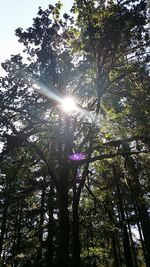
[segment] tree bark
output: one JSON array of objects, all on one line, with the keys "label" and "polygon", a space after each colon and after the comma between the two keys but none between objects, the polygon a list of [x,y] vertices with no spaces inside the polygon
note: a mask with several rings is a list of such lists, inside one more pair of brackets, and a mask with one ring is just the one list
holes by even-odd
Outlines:
[{"label": "tree bark", "polygon": [[120,216],[120,225],[122,232],[123,245],[124,251],[125,261],[126,267],[134,267],[133,263],[131,250],[130,246],[129,237],[126,225],[125,218],[123,203],[123,202],[120,190],[119,183],[119,181],[118,183],[120,177],[119,177],[116,169],[114,165],[113,169],[115,178],[116,191],[118,200],[118,205]]},{"label": "tree bark", "polygon": [[16,267],[18,266],[18,259],[15,258],[16,255],[20,253],[21,241],[21,230],[22,214],[22,199],[18,204],[18,210],[16,218],[15,229],[14,245],[13,258],[13,266]]},{"label": "tree bark", "polygon": [[58,254],[58,266],[63,267],[69,267],[69,237],[70,233],[69,216],[68,205],[69,207],[68,194],[68,172],[65,168],[61,170],[59,184],[59,193],[58,191],[59,199],[59,235]]},{"label": "tree bark", "polygon": [[137,222],[137,225],[140,237],[142,247],[144,259],[145,259],[146,267],[149,267],[147,260],[146,250],[145,245],[143,238],[141,226],[139,219],[137,208],[135,203],[133,199],[134,205],[134,210]]},{"label": "tree bark", "polygon": [[47,247],[47,267],[52,267],[53,265],[53,206],[54,190],[54,186],[52,182],[51,182],[49,194],[48,201],[48,209],[49,217],[48,230]]},{"label": "tree bark", "polygon": [[[134,267],[138,267],[137,259],[136,254],[135,247],[132,235],[131,226],[130,224],[128,212],[126,206],[125,206],[125,210],[127,221],[129,234],[131,245],[132,251],[134,262]],[[125,203],[123,204],[125,205]]]},{"label": "tree bark", "polygon": [[146,252],[146,265],[147,263],[149,267],[150,265],[150,221],[148,213],[147,208],[145,201],[143,192],[141,188],[139,177],[143,170],[142,167],[139,162],[132,157],[128,156],[127,158],[126,156],[126,164],[127,172],[128,172],[130,176],[128,178],[128,183],[130,187],[132,194],[133,198],[135,201],[137,208],[139,220],[141,222],[141,226],[143,234]]},{"label": "tree bark", "polygon": [[72,209],[73,214],[72,229],[72,256],[71,267],[81,266],[80,265],[80,247],[79,230],[79,214],[78,210],[79,202],[79,198],[76,192],[76,190],[74,193]]},{"label": "tree bark", "polygon": [[1,256],[3,249],[3,245],[5,232],[6,226],[7,217],[8,209],[8,196],[6,196],[4,204],[4,206],[2,218],[1,234],[0,237],[0,256]]},{"label": "tree bark", "polygon": [[116,243],[116,239],[114,235],[113,235],[111,239],[112,239],[112,244],[114,259],[114,267],[119,267],[119,262],[117,248]]},{"label": "tree bark", "polygon": [[139,216],[139,219],[141,223],[141,226],[144,238],[146,251],[146,262],[147,266],[150,266],[150,222],[148,214],[146,205],[142,204],[143,205],[137,205],[138,212]]},{"label": "tree bark", "polygon": [[42,188],[41,197],[40,213],[39,229],[39,235],[38,233],[39,241],[39,248],[37,252],[37,264],[39,264],[39,263],[42,258],[43,242],[43,231],[44,215],[45,211],[44,209],[45,201],[45,197],[46,183],[45,185],[46,181],[46,177],[44,177],[44,178],[41,185],[42,186],[41,190]]},{"label": "tree bark", "polygon": [[0,236],[0,258],[3,250],[4,237],[6,229],[6,225],[8,214],[8,210],[10,203],[11,186],[11,185],[12,184],[7,181],[7,184],[6,189],[4,193],[4,205],[2,217],[1,233]]},{"label": "tree bark", "polygon": [[80,267],[80,254],[81,250],[79,234],[79,204],[81,192],[83,187],[85,183],[85,180],[88,175],[88,168],[86,165],[86,168],[82,175],[82,178],[77,188],[76,178],[77,170],[74,172],[74,176],[73,193],[73,199],[72,210],[73,214],[72,229],[72,252],[71,267]]}]

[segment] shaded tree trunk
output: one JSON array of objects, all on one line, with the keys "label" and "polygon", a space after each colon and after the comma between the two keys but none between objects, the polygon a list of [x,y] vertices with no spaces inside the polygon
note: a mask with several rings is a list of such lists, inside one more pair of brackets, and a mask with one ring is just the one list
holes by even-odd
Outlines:
[{"label": "shaded tree trunk", "polygon": [[141,221],[141,226],[144,238],[145,245],[146,251],[146,262],[149,267],[150,265],[150,223],[148,214],[146,205],[142,204],[143,205],[137,205],[138,212],[140,223]]},{"label": "shaded tree trunk", "polygon": [[129,217],[128,212],[126,207],[125,206],[125,210],[127,221],[128,227],[130,240],[131,244],[133,257],[134,261],[134,266],[137,267],[138,267],[137,259],[136,254],[134,243],[132,235],[131,226],[129,221]]},{"label": "shaded tree trunk", "polygon": [[118,242],[116,243],[118,252],[118,256],[119,266],[122,266],[123,261],[122,257],[121,252],[120,239],[116,241]]},{"label": "shaded tree trunk", "polygon": [[42,187],[41,199],[40,214],[39,229],[39,235],[38,233],[39,241],[40,245],[38,250],[37,253],[37,264],[39,263],[42,258],[43,241],[43,227],[44,219],[45,207],[44,209],[45,201],[45,194],[46,186],[45,182],[46,178],[44,176],[44,178],[41,185]]},{"label": "shaded tree trunk", "polygon": [[115,236],[113,235],[111,239],[112,240],[112,244],[114,259],[114,267],[119,267],[119,262],[117,248]]},{"label": "shaded tree trunk", "polygon": [[82,175],[82,178],[79,183],[78,188],[76,182],[77,169],[74,174],[73,196],[73,200],[72,209],[73,214],[72,229],[72,252],[71,267],[76,267],[76,266],[80,267],[80,254],[81,250],[79,234],[79,210],[78,212],[79,207],[79,203],[80,199],[81,191],[85,183],[85,180],[88,175],[88,169],[86,165],[86,168]]},{"label": "shaded tree trunk", "polygon": [[147,260],[146,249],[145,248],[145,244],[143,239],[141,225],[140,224],[138,215],[137,210],[136,204],[134,202],[134,210],[136,217],[137,221],[137,225],[140,237],[142,248],[145,261],[146,265],[146,267],[149,267]]},{"label": "shaded tree trunk", "polygon": [[128,174],[129,172],[130,177],[128,177],[128,181],[133,197],[133,198],[135,201],[137,209],[139,221],[141,222],[141,226],[143,234],[146,252],[146,261],[149,267],[150,265],[150,221],[148,213],[147,208],[141,187],[139,179],[140,174],[142,174],[142,167],[138,161],[137,159],[137,161],[132,157],[128,157],[130,156],[126,157],[126,161],[125,163]]},{"label": "shaded tree trunk", "polygon": [[115,179],[116,191],[117,196],[116,196],[118,200],[118,206],[119,210],[118,211],[120,214],[120,225],[122,233],[123,244],[125,260],[126,267],[134,267],[133,263],[131,250],[130,245],[129,237],[126,225],[124,210],[122,196],[120,191],[119,182],[118,182],[120,177],[119,177],[116,169],[114,165],[113,170]]},{"label": "shaded tree trunk", "polygon": [[69,238],[70,232],[69,217],[68,204],[69,206],[68,195],[68,171],[64,169],[62,169],[60,174],[59,187],[58,198],[59,196],[59,235],[58,254],[58,266],[65,267],[69,267]]},{"label": "shaded tree trunk", "polygon": [[3,248],[4,237],[6,228],[7,215],[8,211],[8,207],[9,203],[8,200],[9,196],[7,194],[5,198],[3,213],[2,215],[2,219],[1,231],[0,240],[0,256],[1,256]]},{"label": "shaded tree trunk", "polygon": [[14,257],[14,261],[13,259],[14,265],[12,266],[17,267],[18,265],[18,261],[15,257],[18,253],[19,255],[21,244],[21,229],[22,213],[22,199],[18,204],[18,212],[16,218],[16,222],[14,227],[15,229],[14,247],[14,252],[13,250]]},{"label": "shaded tree trunk", "polygon": [[79,202],[79,197],[76,191],[76,185],[75,185],[73,197],[73,201],[72,210],[73,214],[72,229],[72,256],[71,267],[81,266],[80,265],[80,248],[79,231],[79,214],[78,210]]},{"label": "shaded tree trunk", "polygon": [[47,256],[46,254],[47,262],[47,267],[52,267],[53,265],[53,205],[54,191],[54,187],[52,182],[51,182],[49,194],[48,199],[48,212],[49,216],[48,229],[47,248]]},{"label": "shaded tree trunk", "polygon": [[[6,191],[5,189],[4,196],[4,205],[2,217],[1,233],[0,236],[0,256],[1,256],[3,249],[4,236],[5,234],[6,229],[6,225],[8,214],[8,210],[10,202],[11,188],[11,181],[10,183],[7,179]],[[14,176],[16,175],[14,175],[12,178],[13,181]],[[16,174],[18,172],[14,173]]]}]

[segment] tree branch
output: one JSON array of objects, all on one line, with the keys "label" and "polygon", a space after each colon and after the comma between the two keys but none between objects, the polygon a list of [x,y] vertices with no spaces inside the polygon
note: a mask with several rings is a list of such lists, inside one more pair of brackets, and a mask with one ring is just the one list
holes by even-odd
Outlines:
[{"label": "tree branch", "polygon": [[126,152],[112,153],[108,154],[104,154],[97,156],[85,159],[75,162],[72,162],[70,163],[76,166],[79,166],[83,164],[91,163],[96,161],[106,159],[110,159],[118,156],[122,156],[124,157],[130,155],[137,155],[143,153],[148,153],[148,151],[146,150],[142,150],[144,151],[136,151]]}]

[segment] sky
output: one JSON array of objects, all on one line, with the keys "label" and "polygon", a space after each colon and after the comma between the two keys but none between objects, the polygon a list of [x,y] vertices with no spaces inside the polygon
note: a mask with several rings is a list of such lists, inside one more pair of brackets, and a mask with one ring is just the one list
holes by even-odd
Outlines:
[{"label": "sky", "polygon": [[[0,18],[0,64],[6,60],[7,59],[9,59],[11,54],[15,54],[22,51],[23,46],[19,43],[18,44],[17,38],[15,35],[15,30],[19,27],[25,29],[31,26],[32,24],[32,19],[37,16],[36,15],[38,11],[39,6],[45,9],[47,8],[49,4],[53,4],[58,1],[54,0],[0,0],[1,13]],[[63,0],[60,2],[62,2],[64,6],[62,11],[67,12],[71,8],[73,0]],[[0,76],[4,74],[4,73],[1,67],[0,68]]]}]

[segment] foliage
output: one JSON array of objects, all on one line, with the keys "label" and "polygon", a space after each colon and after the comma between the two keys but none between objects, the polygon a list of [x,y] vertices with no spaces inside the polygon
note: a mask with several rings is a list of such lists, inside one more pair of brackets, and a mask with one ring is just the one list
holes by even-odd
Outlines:
[{"label": "foliage", "polygon": [[[0,122],[1,126],[0,137],[2,148],[0,159],[1,176],[0,191],[1,214],[0,221],[1,230],[0,235],[1,266],[40,266],[96,266],[133,267],[149,266],[150,261],[149,204],[149,188],[148,171],[149,161],[148,152],[150,139],[148,135],[149,131],[149,82],[148,47],[149,43],[148,34],[148,21],[145,1],[113,1],[75,0],[70,14],[61,15],[61,2],[54,6],[50,5],[46,10],[39,9],[37,17],[33,19],[33,25],[26,30],[19,28],[15,31],[19,41],[24,44],[24,50],[22,55],[14,55],[2,64],[7,76],[0,78],[1,89],[0,93],[1,105],[1,115]],[[74,111],[68,114],[62,111],[61,102],[66,95],[71,95],[76,99],[78,111]],[[70,155],[82,152],[86,157],[75,162],[69,159]],[[138,234],[134,235],[134,228]]]}]

